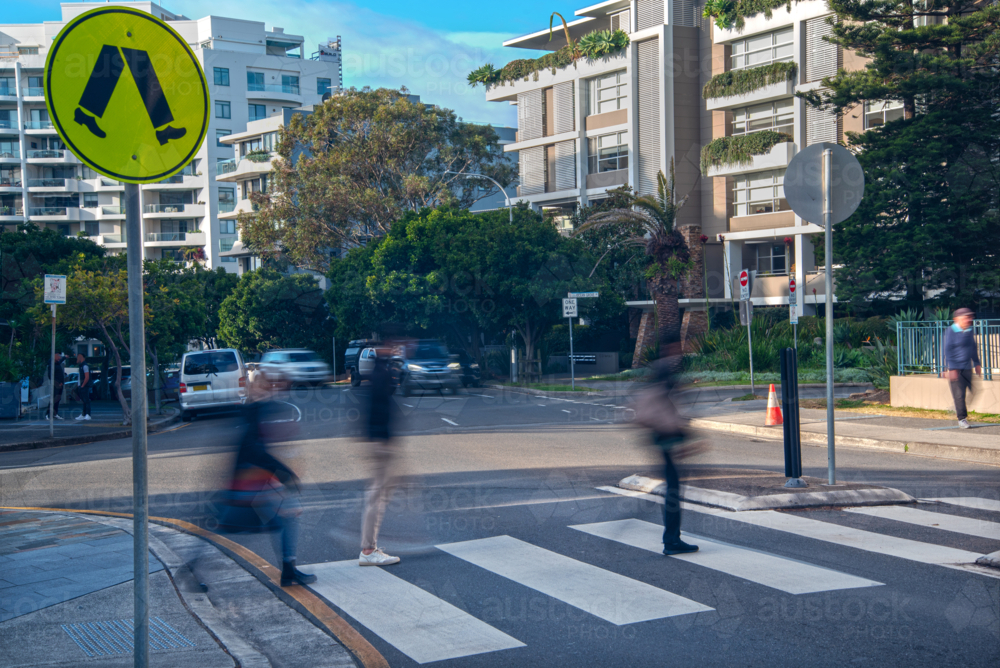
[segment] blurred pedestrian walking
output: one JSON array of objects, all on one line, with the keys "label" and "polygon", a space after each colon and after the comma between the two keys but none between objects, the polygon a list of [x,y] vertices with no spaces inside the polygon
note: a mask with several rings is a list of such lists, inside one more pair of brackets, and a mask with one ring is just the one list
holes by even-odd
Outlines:
[{"label": "blurred pedestrian walking", "polygon": [[249,403],[245,408],[246,428],[239,445],[233,473],[219,521],[221,531],[238,533],[274,532],[276,547],[282,558],[281,587],[297,584],[310,584],[316,581],[316,576],[299,571],[296,567],[296,554],[301,508],[299,501],[299,479],[289,467],[271,454],[269,445],[287,436],[289,422],[284,420],[281,406],[268,400]]},{"label": "blurred pedestrian walking", "polygon": [[[49,369],[50,373],[49,377],[53,379],[53,386],[50,395],[50,410],[54,415],[54,419],[60,420],[65,419],[59,415],[59,407],[61,400],[64,387],[65,377],[65,372],[63,364],[63,353],[56,352],[52,361],[51,359]],[[46,414],[46,420],[50,416]]]},{"label": "blurred pedestrian walking", "polygon": [[682,368],[682,348],[679,335],[667,333],[660,345],[664,352],[653,368],[653,381],[638,399],[636,407],[636,422],[650,429],[652,442],[661,450],[664,462],[665,483],[663,553],[667,556],[698,551],[698,546],[681,541],[680,479],[676,461],[693,452],[694,445],[685,443],[688,438],[687,421],[679,414],[671,397],[678,384],[677,378]]},{"label": "blurred pedestrian walking", "polygon": [[398,446],[393,441],[393,413],[391,399],[395,386],[388,360],[391,354],[389,350],[378,350],[371,378],[371,386],[368,410],[368,438],[371,455],[374,465],[374,472],[366,491],[362,521],[360,566],[385,566],[398,563],[400,559],[383,552],[377,545],[378,536],[387,503],[395,486],[394,469]]},{"label": "blurred pedestrian walking", "polygon": [[954,323],[945,331],[944,342],[944,359],[959,426],[962,430],[970,428],[967,418],[966,392],[972,390],[972,374],[973,368],[977,375],[981,375],[981,365],[976,338],[973,329],[974,312],[967,308],[958,308],[953,315]]},{"label": "blurred pedestrian walking", "polygon": [[79,380],[78,393],[82,402],[82,414],[75,419],[79,421],[87,421],[91,420],[90,392],[91,388],[91,377],[90,368],[87,363],[86,358],[82,353],[77,353],[77,359]]}]

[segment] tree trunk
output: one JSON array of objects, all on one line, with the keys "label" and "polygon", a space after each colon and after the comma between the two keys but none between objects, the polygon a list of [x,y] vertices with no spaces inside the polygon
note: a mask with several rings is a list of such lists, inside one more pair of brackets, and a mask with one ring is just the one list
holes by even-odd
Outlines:
[{"label": "tree trunk", "polygon": [[154,374],[154,397],[156,413],[158,416],[161,412],[161,391],[160,372],[157,352],[155,348],[150,346],[146,346],[153,364]]},{"label": "tree trunk", "polygon": [[118,347],[114,343],[112,337],[103,324],[99,325],[108,347],[115,359],[116,363],[116,392],[123,414],[123,424],[127,425],[131,423],[131,411],[129,403],[126,400],[121,389],[122,371],[122,361]]},{"label": "tree trunk", "polygon": [[661,276],[657,276],[649,280],[649,289],[654,297],[657,317],[657,339],[661,345],[661,353],[665,348],[665,344],[670,341],[679,341],[681,326],[681,320],[679,302],[679,292],[676,279]]}]

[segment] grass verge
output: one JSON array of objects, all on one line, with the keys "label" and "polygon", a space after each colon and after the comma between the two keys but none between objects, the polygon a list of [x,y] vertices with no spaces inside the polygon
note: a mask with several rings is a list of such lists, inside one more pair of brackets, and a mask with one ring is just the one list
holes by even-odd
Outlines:
[{"label": "grass verge", "polygon": [[738,397],[733,398],[732,401],[747,401],[767,399],[767,397],[763,396],[756,395],[751,393],[746,394]]},{"label": "grass verge", "polygon": [[[947,420],[955,420],[955,415],[953,411],[938,410],[901,407],[893,407],[887,404],[867,403],[860,400],[839,399],[835,401],[835,409],[858,413],[883,415],[894,417],[908,417]],[[1000,424],[1000,414],[982,414],[969,411],[969,419],[974,422]],[[801,399],[800,408],[826,409],[826,399]]]}]

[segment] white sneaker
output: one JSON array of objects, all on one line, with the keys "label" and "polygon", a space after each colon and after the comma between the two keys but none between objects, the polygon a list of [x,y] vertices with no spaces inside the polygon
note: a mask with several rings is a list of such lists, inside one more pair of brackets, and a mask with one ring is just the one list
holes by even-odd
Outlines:
[{"label": "white sneaker", "polygon": [[958,424],[959,428],[963,429],[967,429],[971,428],[971,426],[966,419],[962,419],[964,420],[959,420]]},{"label": "white sneaker", "polygon": [[359,557],[359,566],[385,566],[399,563],[400,559],[398,557],[387,555],[380,549],[376,549],[366,556],[362,551]]},{"label": "white sneaker", "polygon": [[85,415],[81,418],[86,421],[90,421],[91,420],[91,416],[89,415]]},{"label": "white sneaker", "polygon": [[58,414],[56,414],[55,417],[55,419],[60,420],[64,420],[64,418]]},{"label": "white sneaker", "polygon": [[81,415],[74,418],[76,421],[80,421],[85,419],[86,416],[85,416],[81,414]]}]

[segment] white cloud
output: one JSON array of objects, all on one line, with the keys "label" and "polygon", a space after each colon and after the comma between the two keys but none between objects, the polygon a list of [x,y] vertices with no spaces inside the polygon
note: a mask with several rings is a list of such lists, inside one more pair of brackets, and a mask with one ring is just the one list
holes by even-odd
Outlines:
[{"label": "white cloud", "polygon": [[[488,61],[498,67],[513,59],[524,56],[515,50],[502,48],[501,43],[513,35],[490,32],[450,32],[436,31],[412,21],[403,20],[345,2],[309,2],[304,0],[217,0],[211,4],[212,15],[264,21],[268,28],[278,25],[288,33],[305,36],[307,55],[322,41],[340,34],[343,41],[345,86],[407,88],[426,102],[453,109],[463,118],[512,126],[516,124],[516,109],[505,103],[487,103],[483,87],[471,88],[466,83],[467,73]],[[172,0],[169,4],[171,11],[180,12],[193,19],[205,16],[205,4],[194,0]]]}]

